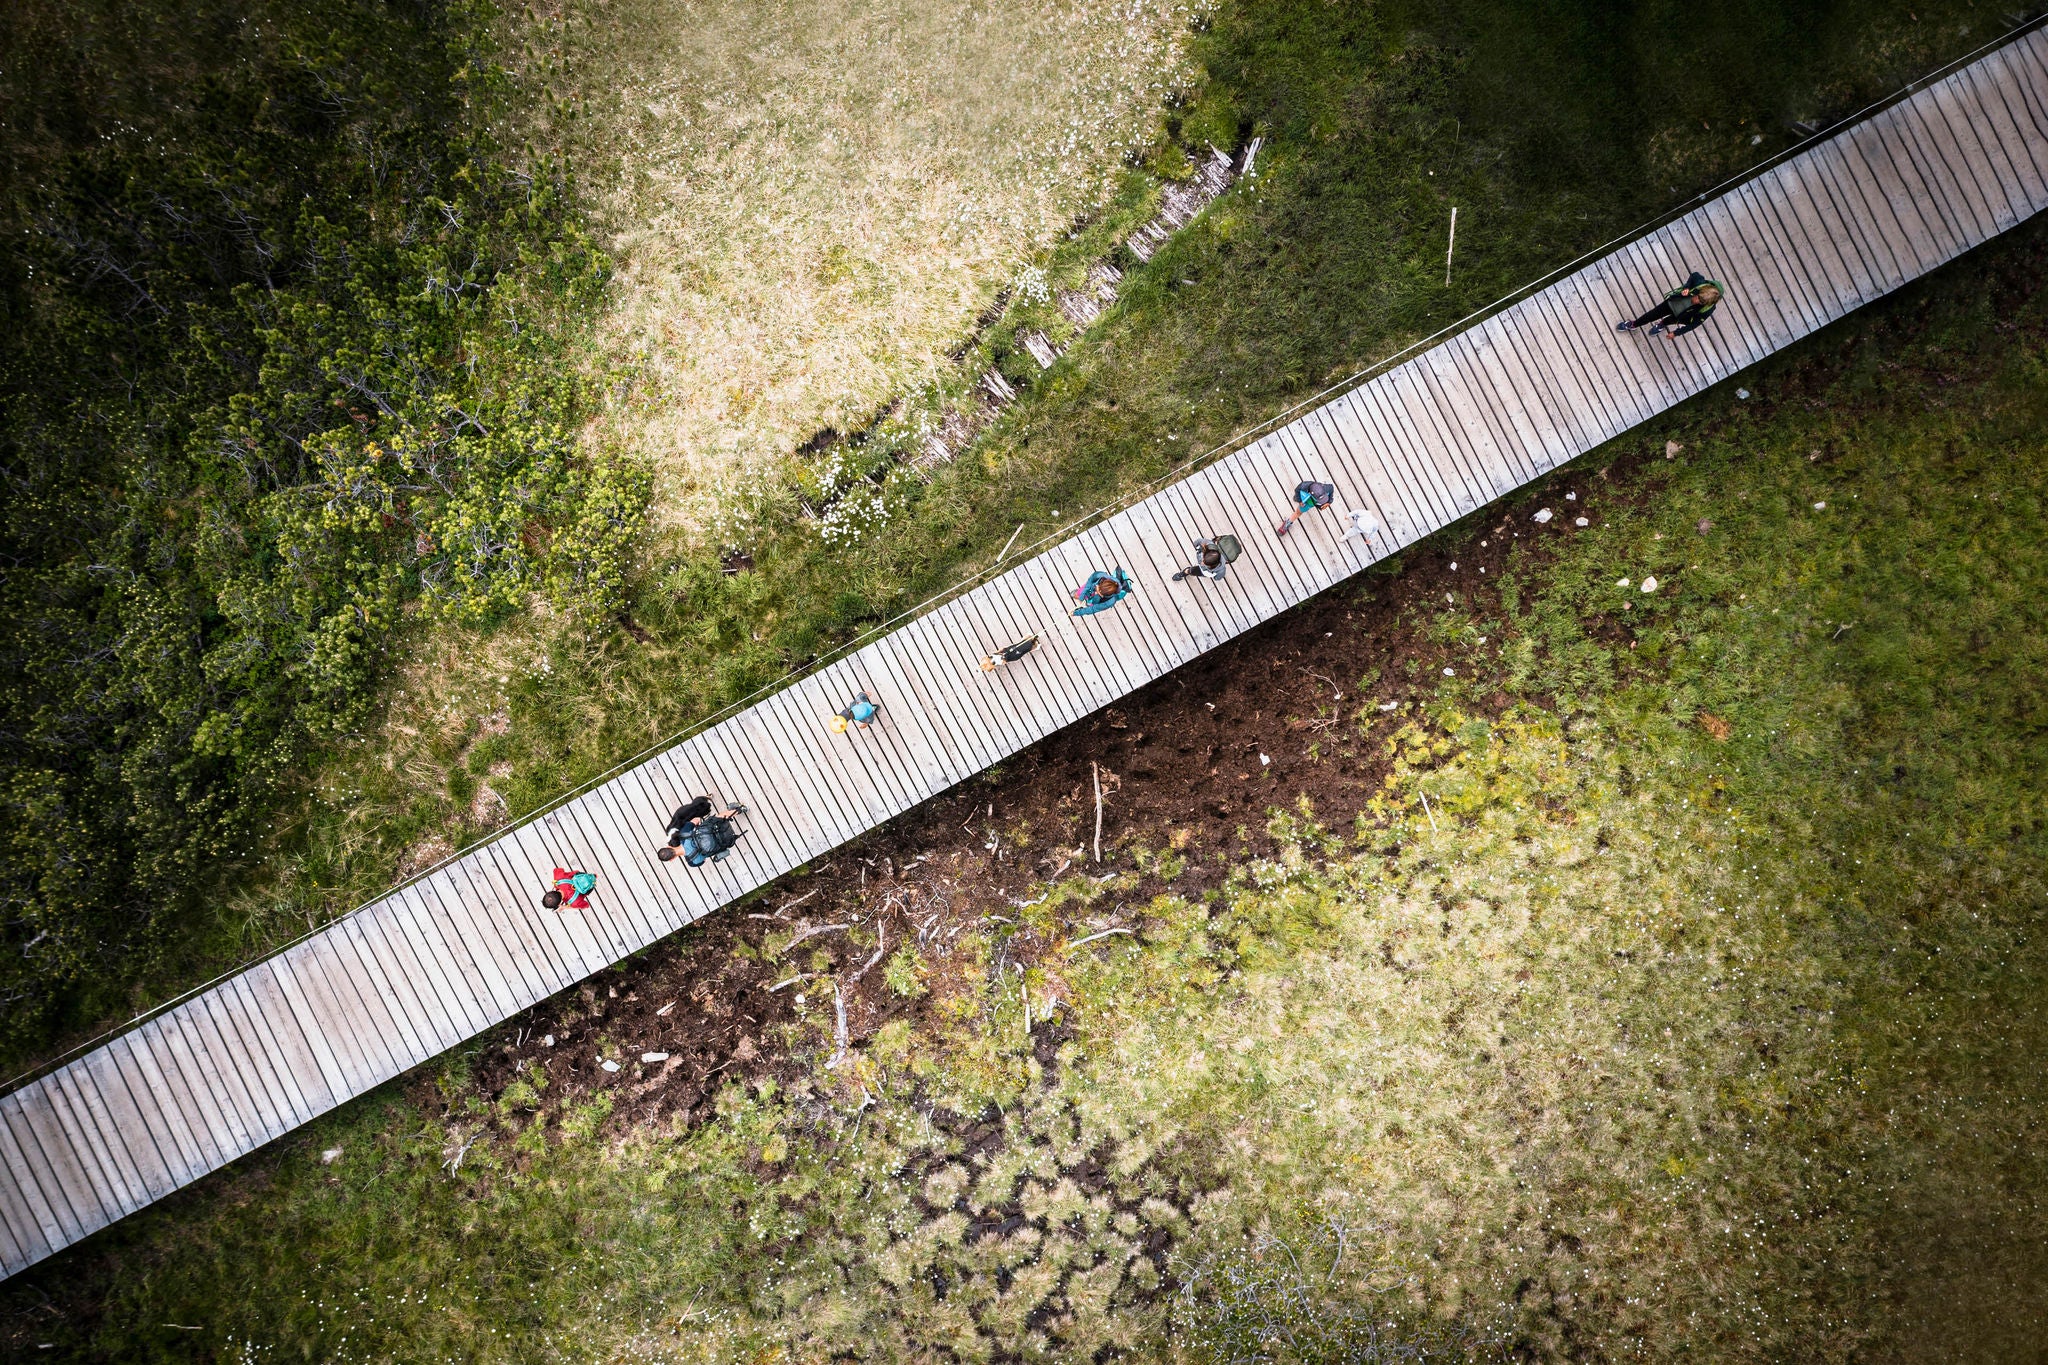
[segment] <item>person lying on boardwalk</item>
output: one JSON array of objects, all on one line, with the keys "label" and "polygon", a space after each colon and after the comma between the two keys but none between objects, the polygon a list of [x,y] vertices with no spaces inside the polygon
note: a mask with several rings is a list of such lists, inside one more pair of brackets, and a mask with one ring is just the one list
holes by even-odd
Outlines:
[{"label": "person lying on boardwalk", "polygon": [[1617,323],[1617,330],[1626,332],[1646,327],[1652,335],[1662,333],[1672,340],[1696,328],[1710,316],[1721,300],[1723,291],[1720,284],[1695,271],[1691,272],[1685,284],[1667,294],[1664,300],[1638,318]]},{"label": "person lying on boardwalk", "polygon": [[1294,508],[1278,524],[1276,533],[1285,536],[1301,516],[1310,511],[1330,506],[1336,492],[1332,484],[1305,480],[1297,485],[1294,491]]},{"label": "person lying on boardwalk", "polygon": [[1112,607],[1130,593],[1133,585],[1123,570],[1118,567],[1110,571],[1095,570],[1072,595],[1080,605],[1072,612],[1074,616],[1086,616]]},{"label": "person lying on boardwalk", "polygon": [[829,727],[836,733],[847,733],[853,726],[864,730],[872,724],[879,711],[878,706],[865,691],[859,693],[843,708],[832,716]]},{"label": "person lying on boardwalk", "polygon": [[992,654],[984,656],[980,662],[981,671],[992,672],[1002,666],[1014,663],[1026,656],[1038,645],[1039,636],[1033,635],[1022,640],[1015,642]]},{"label": "person lying on boardwalk", "polygon": [[686,831],[677,845],[661,847],[656,854],[661,861],[668,862],[680,856],[688,866],[696,867],[725,858],[744,833],[733,826],[732,819],[746,811],[746,807],[742,805],[701,817]]},{"label": "person lying on boardwalk", "polygon": [[[671,850],[680,847],[686,837],[706,818],[714,815],[714,805],[709,795],[699,795],[683,805],[679,806],[672,816],[667,828],[667,848]],[[730,819],[742,811],[744,807],[729,807],[715,812],[720,817]]]},{"label": "person lying on boardwalk", "polygon": [[1228,564],[1237,558],[1241,548],[1236,537],[1227,535],[1194,540],[1195,563],[1171,575],[1173,581],[1180,581],[1192,576],[1197,576],[1213,581],[1220,581],[1226,576]]},{"label": "person lying on boardwalk", "polygon": [[597,881],[595,875],[584,871],[557,867],[553,871],[553,888],[544,895],[541,902],[546,909],[559,911],[565,902],[571,909],[582,910],[589,908],[588,893],[595,888]]}]

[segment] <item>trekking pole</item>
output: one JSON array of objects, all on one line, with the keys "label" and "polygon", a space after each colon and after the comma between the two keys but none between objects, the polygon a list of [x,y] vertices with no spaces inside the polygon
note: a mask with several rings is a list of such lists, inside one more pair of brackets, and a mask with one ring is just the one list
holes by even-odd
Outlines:
[{"label": "trekking pole", "polygon": [[1445,287],[1449,287],[1451,283],[1451,269],[1455,243],[1455,230],[1457,214],[1457,209],[1454,205],[1451,211],[1449,234],[1446,258],[1446,272]]}]

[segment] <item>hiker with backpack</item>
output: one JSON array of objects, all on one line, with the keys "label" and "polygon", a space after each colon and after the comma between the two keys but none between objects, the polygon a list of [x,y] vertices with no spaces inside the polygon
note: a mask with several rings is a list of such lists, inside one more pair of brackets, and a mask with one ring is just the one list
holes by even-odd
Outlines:
[{"label": "hiker with backpack", "polygon": [[1036,648],[1039,638],[1036,634],[1013,643],[992,654],[983,656],[980,662],[980,669],[986,673],[993,672],[1000,667],[1017,662]]},{"label": "hiker with backpack", "polygon": [[1073,591],[1072,595],[1079,604],[1071,614],[1077,617],[1087,616],[1114,606],[1132,591],[1133,585],[1123,570],[1118,567],[1110,571],[1094,570],[1083,585]]},{"label": "hiker with backpack", "polygon": [[556,867],[553,871],[552,888],[542,896],[541,903],[545,908],[559,912],[565,902],[571,909],[582,910],[590,908],[588,893],[595,889],[597,878],[586,871]]},{"label": "hiker with backpack", "polygon": [[679,851],[692,842],[708,821],[717,820],[729,826],[732,819],[745,811],[745,806],[732,806],[717,810],[709,795],[698,795],[688,802],[678,807],[667,824],[667,844],[658,851],[657,856],[663,861],[668,861],[677,856]]},{"label": "hiker with backpack", "polygon": [[1333,485],[1327,483],[1305,480],[1294,489],[1294,507],[1279,523],[1276,529],[1279,535],[1285,536],[1301,516],[1310,511],[1329,507],[1334,498],[1335,490]]},{"label": "hiker with backpack", "polygon": [[689,866],[696,867],[723,859],[745,833],[734,826],[733,820],[748,809],[743,805],[736,805],[721,811],[705,813],[697,817],[667,844],[657,850],[657,858],[665,863],[680,858]]},{"label": "hiker with backpack", "polygon": [[859,693],[843,708],[832,716],[829,726],[834,733],[845,734],[852,728],[867,729],[879,713],[879,707],[865,691]]},{"label": "hiker with backpack", "polygon": [[1212,581],[1220,581],[1226,576],[1228,567],[1241,553],[1241,544],[1234,535],[1224,535],[1194,540],[1195,563],[1172,574],[1170,579],[1177,582],[1196,575]]},{"label": "hiker with backpack", "polygon": [[1664,300],[1636,319],[1624,320],[1617,324],[1617,331],[1628,332],[1647,327],[1650,335],[1663,334],[1671,340],[1696,328],[1710,316],[1723,297],[1722,285],[1694,270],[1683,285],[1667,294]]}]

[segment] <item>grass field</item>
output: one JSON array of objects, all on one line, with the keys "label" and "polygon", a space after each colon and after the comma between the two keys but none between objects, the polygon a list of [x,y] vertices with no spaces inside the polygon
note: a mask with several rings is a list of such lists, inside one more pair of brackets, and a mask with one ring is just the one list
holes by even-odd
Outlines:
[{"label": "grass field", "polygon": [[574,152],[618,264],[611,310],[597,344],[633,365],[634,391],[609,414],[612,437],[656,464],[659,520],[682,545],[714,539],[729,490],[779,470],[817,430],[860,428],[898,397],[928,385],[953,346],[1020,267],[1114,190],[1126,151],[1147,149],[1157,136],[1163,95],[1192,79],[1182,59],[1193,7],[1184,0],[1076,0],[857,5],[838,0],[711,1],[680,8],[638,0],[592,0],[566,10],[561,54],[546,83],[581,116],[557,130]]},{"label": "grass field", "polygon": [[[1597,498],[1589,530],[1485,551],[1481,524],[1451,532],[1445,553],[1494,563],[1496,587],[1450,605],[1395,594],[1413,554],[1351,587],[1360,703],[1326,739],[1329,761],[1386,765],[1364,809],[1302,809],[1272,789],[1273,858],[1247,858],[1229,826],[1127,831],[1110,883],[1079,879],[942,949],[897,951],[890,989],[930,997],[918,1021],[885,1025],[841,1068],[818,1001],[782,1029],[782,1081],[729,1087],[702,1122],[649,1129],[610,1121],[618,1091],[479,1083],[498,1034],[437,1063],[428,1083],[383,1092],[3,1289],[12,1346],[44,1341],[100,1358],[737,1360],[1083,1358],[1107,1346],[1141,1359],[1363,1360],[1424,1346],[1443,1359],[2030,1360],[2048,1320],[2042,1247],[2044,1003],[2041,684],[2047,537],[2048,234],[2035,224],[1744,377],[1752,402],[1719,390],[1572,466],[1510,511],[1569,488]],[[1069,951],[1144,869],[1170,885],[1118,936]],[[1176,897],[1180,868],[1223,860],[1220,890]],[[1405,632],[1429,642],[1385,677],[1374,642]],[[867,951],[810,957],[835,982]]]}]

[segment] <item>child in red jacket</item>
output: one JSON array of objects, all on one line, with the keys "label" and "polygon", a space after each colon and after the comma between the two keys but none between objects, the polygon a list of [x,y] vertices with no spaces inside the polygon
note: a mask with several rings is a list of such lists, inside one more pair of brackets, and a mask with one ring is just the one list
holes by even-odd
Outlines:
[{"label": "child in red jacket", "polygon": [[596,887],[595,875],[582,871],[556,867],[553,871],[553,888],[542,897],[543,907],[559,911],[565,902],[570,908],[581,910],[589,908],[588,893]]}]

